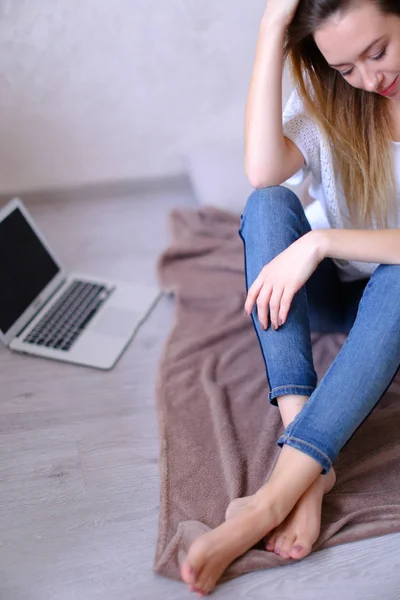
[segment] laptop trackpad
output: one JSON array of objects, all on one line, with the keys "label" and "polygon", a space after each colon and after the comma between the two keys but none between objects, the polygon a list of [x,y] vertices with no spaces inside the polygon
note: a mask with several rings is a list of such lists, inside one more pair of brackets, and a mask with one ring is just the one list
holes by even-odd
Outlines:
[{"label": "laptop trackpad", "polygon": [[104,308],[102,312],[98,317],[97,321],[93,325],[90,330],[100,333],[117,337],[126,337],[132,332],[132,328],[137,320],[137,315],[132,311],[119,308],[109,307],[111,308]]}]

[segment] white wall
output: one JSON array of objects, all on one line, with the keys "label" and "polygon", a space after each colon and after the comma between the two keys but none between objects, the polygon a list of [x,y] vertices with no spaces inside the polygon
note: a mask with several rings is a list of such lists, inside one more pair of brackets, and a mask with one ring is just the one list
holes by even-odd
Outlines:
[{"label": "white wall", "polygon": [[264,0],[96,0],[0,0],[0,192],[18,191],[75,185],[85,183],[167,175],[182,172],[184,152],[198,141],[238,137],[242,135],[244,106],[254,54],[259,21],[265,6]]}]

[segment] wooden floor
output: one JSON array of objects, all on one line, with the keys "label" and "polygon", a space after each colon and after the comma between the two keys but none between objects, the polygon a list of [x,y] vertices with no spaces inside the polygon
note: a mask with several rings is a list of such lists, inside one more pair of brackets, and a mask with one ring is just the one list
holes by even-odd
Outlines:
[{"label": "wooden floor", "polygon": [[[163,298],[113,370],[104,372],[11,353],[3,346],[0,350],[0,600],[183,600],[192,597],[183,584],[156,577],[152,572],[159,512],[158,437],[154,390],[156,369],[163,342],[171,325],[173,306],[171,298]],[[184,187],[155,194],[142,192],[119,198],[32,202],[29,207],[40,227],[67,268],[121,279],[155,281],[154,268],[157,256],[167,242],[166,215],[171,207],[194,205],[190,193]],[[298,564],[249,575],[221,586],[214,594],[215,599],[278,600],[332,599],[397,600],[400,595],[400,535],[390,535],[317,553]]]}]

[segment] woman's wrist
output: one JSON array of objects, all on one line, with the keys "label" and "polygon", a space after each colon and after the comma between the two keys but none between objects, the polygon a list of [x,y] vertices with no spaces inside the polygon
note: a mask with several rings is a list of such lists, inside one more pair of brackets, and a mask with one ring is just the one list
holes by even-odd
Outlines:
[{"label": "woman's wrist", "polygon": [[312,244],[314,249],[316,259],[319,263],[327,257],[329,256],[329,239],[327,233],[330,230],[324,229],[317,229],[313,230],[306,234],[312,240]]},{"label": "woman's wrist", "polygon": [[281,16],[277,16],[270,14],[266,11],[263,16],[260,26],[260,33],[266,33],[271,34],[271,32],[278,33],[276,34],[284,35],[289,24]]}]

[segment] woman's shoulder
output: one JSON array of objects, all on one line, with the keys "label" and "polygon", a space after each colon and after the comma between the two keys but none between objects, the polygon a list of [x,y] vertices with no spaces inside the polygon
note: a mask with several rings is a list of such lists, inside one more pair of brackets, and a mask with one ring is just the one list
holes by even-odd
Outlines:
[{"label": "woman's shoulder", "polygon": [[302,153],[305,161],[306,169],[311,172],[316,182],[334,178],[334,167],[332,154],[330,144],[316,119],[311,115],[307,111],[298,89],[296,87],[292,92],[289,98],[283,113],[283,130],[284,136],[292,141]]},{"label": "woman's shoulder", "polygon": [[284,109],[282,118],[283,120],[284,132],[295,132],[299,138],[306,137],[315,145],[320,146],[325,146],[327,142],[326,137],[317,118],[308,111],[297,87],[292,90]]},{"label": "woman's shoulder", "polygon": [[293,135],[298,140],[307,139],[309,143],[317,147],[321,142],[321,135],[318,127],[311,115],[308,114],[302,99],[297,89],[294,89],[291,94],[288,100],[285,108],[283,112],[283,123],[284,135],[290,138],[294,141],[292,137]]},{"label": "woman's shoulder", "polygon": [[[292,91],[286,103],[285,107],[283,111],[283,118],[286,119],[291,117],[295,115],[301,115],[305,117],[307,116],[312,123],[316,122],[312,115],[310,115],[306,108],[305,104],[297,87],[295,87]],[[311,92],[311,98],[314,96]]]}]

